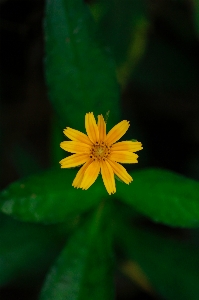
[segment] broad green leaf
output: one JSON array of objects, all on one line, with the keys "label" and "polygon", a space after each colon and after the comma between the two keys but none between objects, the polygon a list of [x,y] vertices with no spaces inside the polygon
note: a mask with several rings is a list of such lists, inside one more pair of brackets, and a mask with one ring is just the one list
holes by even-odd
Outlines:
[{"label": "broad green leaf", "polygon": [[144,170],[138,171],[131,174],[134,180],[129,186],[118,182],[118,189],[117,196],[123,201],[131,205],[141,213],[147,216],[156,222],[160,222],[171,226],[190,227],[199,227],[199,183],[193,180],[169,171],[158,169],[146,169]]},{"label": "broad green leaf", "polygon": [[113,294],[113,280],[112,267],[111,244],[111,224],[109,215],[107,214],[106,207],[104,209],[102,203],[93,220],[83,225],[71,238],[55,264],[49,274],[42,290],[40,299],[43,300],[86,300],[109,300],[114,299]]},{"label": "broad green leaf", "polygon": [[35,284],[41,283],[49,267],[59,253],[66,239],[64,232],[62,234],[58,226],[53,225],[47,226],[23,223],[15,220],[0,213],[0,287],[10,284],[24,287],[25,285],[32,286]]},{"label": "broad green leaf", "polygon": [[45,31],[46,51],[46,75],[50,99],[58,114],[60,122],[63,126],[68,126],[81,130],[83,127],[83,118],[86,112],[92,111],[96,114],[100,113],[104,114],[109,110],[111,111],[110,124],[111,126],[118,122],[119,118],[119,109],[118,105],[119,99],[119,93],[116,78],[114,64],[109,54],[104,51],[97,40],[95,25],[87,5],[81,0],[49,0],[46,5]]},{"label": "broad green leaf", "polygon": [[73,170],[63,169],[61,170],[51,170],[13,183],[0,193],[0,210],[7,215],[11,215],[21,220],[25,221],[51,223],[62,222],[73,216],[86,211],[97,204],[107,194],[101,182],[95,183],[87,192],[80,189],[76,189],[72,187],[72,182],[78,170],[78,169]]},{"label": "broad green leaf", "polygon": [[115,232],[118,246],[119,246],[126,258],[137,262],[147,276],[152,286],[157,293],[161,295],[164,299],[173,300],[179,299],[184,300],[190,299],[195,300],[199,300],[199,292],[198,277],[199,263],[198,246],[194,245],[188,241],[179,240],[172,238],[167,235],[163,236],[157,233],[146,230],[135,228],[131,228],[120,224]]}]

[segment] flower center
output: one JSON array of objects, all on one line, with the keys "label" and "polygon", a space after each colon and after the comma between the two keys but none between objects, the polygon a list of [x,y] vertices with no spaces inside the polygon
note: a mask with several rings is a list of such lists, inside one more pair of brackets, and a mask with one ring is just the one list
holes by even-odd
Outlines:
[{"label": "flower center", "polygon": [[105,160],[108,156],[110,153],[110,147],[108,146],[103,142],[99,143],[100,142],[96,142],[96,144],[92,146],[91,151],[90,158],[93,158],[95,160],[97,159],[98,161],[103,160]]},{"label": "flower center", "polygon": [[94,149],[94,153],[93,151],[94,156],[99,157],[103,157],[106,151],[106,150],[105,146],[95,146]]}]

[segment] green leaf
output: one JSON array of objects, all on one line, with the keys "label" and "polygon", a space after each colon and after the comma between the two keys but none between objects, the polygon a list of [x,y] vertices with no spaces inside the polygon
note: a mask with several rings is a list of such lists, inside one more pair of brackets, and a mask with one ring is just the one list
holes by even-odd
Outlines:
[{"label": "green leaf", "polygon": [[116,79],[114,63],[107,53],[101,48],[97,40],[95,26],[89,10],[86,4],[81,0],[53,0],[47,1],[46,8],[45,29],[46,51],[46,76],[49,89],[49,96],[57,112],[63,126],[70,126],[79,130],[83,128],[83,117],[85,113],[91,111],[104,114],[109,110],[111,111],[110,122],[111,126],[118,122],[119,118],[119,93]]},{"label": "green leaf", "polygon": [[194,11],[193,9],[194,15],[193,13],[194,18],[194,22],[195,28],[197,35],[199,35],[199,2],[198,0],[194,0],[193,2],[194,6]]},{"label": "green leaf", "polygon": [[115,232],[118,245],[127,259],[131,259],[137,262],[147,276],[156,292],[158,292],[164,299],[173,300],[179,299],[184,300],[190,299],[194,300],[198,300],[199,296],[198,274],[199,264],[198,246],[193,245],[190,241],[176,240],[166,235],[165,236],[161,236],[154,232],[136,228],[132,228],[125,226],[120,223]]},{"label": "green leaf", "polygon": [[104,209],[103,204],[101,204],[93,220],[83,225],[71,238],[48,276],[41,294],[41,300],[60,300],[64,299],[75,300],[103,300],[109,300],[114,299],[113,294],[112,258],[111,253],[111,240],[110,219],[106,209]]},{"label": "green leaf", "polygon": [[128,186],[118,183],[118,191],[117,196],[125,202],[131,205],[139,211],[153,220],[159,222],[172,226],[189,227],[199,227],[199,183],[193,180],[166,170],[156,169],[148,169],[135,172],[131,174],[134,179],[134,181]]},{"label": "green leaf", "polygon": [[0,193],[0,210],[7,215],[11,215],[23,221],[53,223],[66,221],[70,217],[86,211],[100,202],[101,198],[107,196],[104,186],[102,189],[102,181],[98,184],[96,183],[87,191],[78,190],[72,187],[72,182],[77,172],[77,169],[73,170],[51,170],[13,183]]},{"label": "green leaf", "polygon": [[[143,22],[146,18],[146,3],[142,0],[122,0],[124,1],[116,0],[111,0],[107,1],[105,0],[101,0],[100,3],[102,8],[103,14],[99,23],[99,30],[101,34],[101,38],[105,41],[103,42],[110,47],[113,53],[115,59],[118,65],[124,62],[128,57],[128,53],[131,46],[131,42],[136,42],[135,38],[137,29],[139,24]],[[139,51],[142,52],[140,48],[139,46]],[[140,31],[140,36],[142,33]]]},{"label": "green leaf", "polygon": [[[145,49],[148,37],[147,33],[148,33],[149,22],[147,21],[146,4],[144,0],[122,0],[124,1],[116,0],[101,0],[96,3],[91,4],[91,9],[94,16],[98,20],[99,35],[108,48],[109,46],[117,64],[117,75],[120,86],[124,89],[128,83],[133,70],[142,56]],[[97,10],[98,14],[95,14]]]},{"label": "green leaf", "polygon": [[32,286],[41,282],[50,266],[60,251],[66,238],[62,235],[60,230],[57,225],[43,226],[44,225],[22,223],[4,215],[0,214],[0,287],[10,284],[25,287],[25,285]]}]

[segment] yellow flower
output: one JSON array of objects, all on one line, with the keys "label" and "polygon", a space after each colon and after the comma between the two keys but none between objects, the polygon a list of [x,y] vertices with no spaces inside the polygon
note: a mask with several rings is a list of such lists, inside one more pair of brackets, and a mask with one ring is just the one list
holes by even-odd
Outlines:
[{"label": "yellow flower", "polygon": [[133,180],[124,167],[120,163],[137,163],[138,154],[133,153],[142,149],[142,143],[135,141],[124,141],[116,143],[126,132],[130,126],[129,121],[124,120],[116,125],[106,134],[106,124],[102,115],[98,115],[98,121],[97,125],[93,112],[89,113],[86,113],[85,120],[85,126],[87,135],[77,130],[68,127],[64,130],[64,134],[72,141],[67,141],[61,142],[60,147],[65,150],[71,153],[76,153],[65,158],[60,161],[61,168],[69,168],[83,165],[78,172],[72,184],[73,187],[87,190],[96,180],[101,171],[103,181],[108,194],[114,194],[116,190],[114,174],[120,178],[124,182],[128,184]]}]

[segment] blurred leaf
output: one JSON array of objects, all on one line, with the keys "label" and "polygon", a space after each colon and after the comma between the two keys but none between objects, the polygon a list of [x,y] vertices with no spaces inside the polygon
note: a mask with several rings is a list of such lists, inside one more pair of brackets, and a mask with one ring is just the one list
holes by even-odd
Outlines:
[{"label": "blurred leaf", "polygon": [[98,0],[100,1],[96,1],[89,3],[89,7],[92,15],[94,19],[97,22],[95,23],[99,23],[103,17],[105,12],[107,11],[107,1],[106,1]]},{"label": "blurred leaf", "polygon": [[100,36],[106,45],[110,47],[116,61],[118,65],[119,65],[125,61],[129,47],[136,34],[137,25],[146,19],[146,3],[142,0],[122,0],[124,1],[116,0],[112,0],[108,1],[104,0],[101,0],[102,5],[104,13],[100,20],[99,25]]},{"label": "blurred leaf", "polygon": [[[53,171],[53,170],[11,184],[8,188],[1,192],[0,197],[0,208],[2,212],[25,221],[42,222],[62,222],[68,218],[88,210],[96,205],[103,198],[108,196],[102,182],[101,178],[98,178],[94,185],[90,187],[88,191],[74,189],[71,184],[78,170],[61,170]],[[199,183],[195,181],[168,171],[155,169],[136,171],[132,175],[135,181],[129,186],[117,181],[117,198],[130,205],[141,213],[151,218],[152,220],[173,226],[190,227],[199,227],[199,202],[198,198],[199,190]]]},{"label": "blurred leaf", "polygon": [[195,27],[198,37],[199,35],[199,0],[193,0],[194,8],[194,19]]},{"label": "blurred leaf", "polygon": [[154,295],[154,291],[146,275],[141,268],[137,262],[130,260],[127,261],[122,263],[122,264],[120,267],[120,269],[124,275],[125,275],[130,279],[138,286],[143,290],[150,294]]},{"label": "blurred leaf", "polygon": [[[0,127],[0,186],[2,186],[3,169],[2,167],[3,159],[3,145],[4,143],[3,134],[1,126]],[[1,103],[0,105],[0,110],[1,108]]]},{"label": "blurred leaf", "polygon": [[148,230],[133,228],[128,227],[130,226],[125,226],[120,223],[116,230],[117,244],[128,259],[134,260],[140,265],[142,269],[148,277],[152,285],[158,293],[166,299],[171,300],[178,299],[185,300],[189,299],[196,300],[199,298],[198,271],[199,267],[199,258],[198,253],[199,249],[186,241],[179,241],[167,236],[164,237]]},{"label": "blurred leaf", "polygon": [[32,224],[22,223],[4,215],[0,214],[0,287],[10,284],[24,287],[26,285],[31,286],[42,281],[49,267],[60,251],[65,239],[56,225],[45,226]]},{"label": "blurred leaf", "polygon": [[109,109],[111,112],[110,123],[111,126],[118,122],[119,118],[119,95],[118,86],[116,81],[115,68],[113,62],[98,44],[95,31],[95,25],[87,5],[81,0],[53,0],[47,1],[45,26],[46,46],[46,74],[50,98],[59,116],[62,126],[69,126],[82,130],[83,126],[82,119],[85,113],[91,111],[105,114]]},{"label": "blurred leaf", "polygon": [[112,268],[111,245],[111,240],[110,219],[105,207],[101,204],[93,220],[83,225],[71,238],[48,276],[41,294],[41,300],[60,300],[64,299],[77,300],[103,300],[109,300],[113,299],[113,281]]},{"label": "blurred leaf", "polygon": [[72,182],[77,172],[77,169],[73,170],[66,170],[51,170],[13,183],[1,192],[0,197],[0,208],[2,212],[8,215],[11,215],[23,221],[40,222],[46,223],[51,222],[55,223],[64,221],[70,217],[76,215],[89,209],[99,203],[103,196],[107,196],[104,186],[102,189],[102,184],[95,184],[87,191],[78,190],[72,187]]},{"label": "blurred leaf", "polygon": [[[98,21],[98,28],[100,37],[104,44],[110,47],[117,65],[117,72],[119,83],[124,87],[127,83],[133,69],[138,62],[144,51],[146,46],[148,24],[146,10],[146,3],[142,0],[126,0],[122,1],[118,0],[109,0],[111,1],[101,0],[91,6],[91,10],[94,16]],[[97,5],[98,10],[96,8]],[[96,11],[98,11],[97,15]]]},{"label": "blurred leaf", "polygon": [[171,172],[169,171],[158,169],[148,169],[131,173],[134,179],[133,183],[128,186],[118,183],[118,191],[117,196],[125,202],[131,205],[139,211],[153,220],[159,222],[172,226],[189,227],[199,227],[199,183],[193,180]]},{"label": "blurred leaf", "polygon": [[136,26],[134,30],[135,31],[131,39],[131,41],[127,50],[126,59],[117,70],[118,80],[120,84],[123,88],[124,89],[128,83],[132,73],[134,70],[139,61],[142,57],[144,54],[146,47],[147,42],[148,24],[147,20],[144,17],[142,20],[141,18],[139,22]]}]

